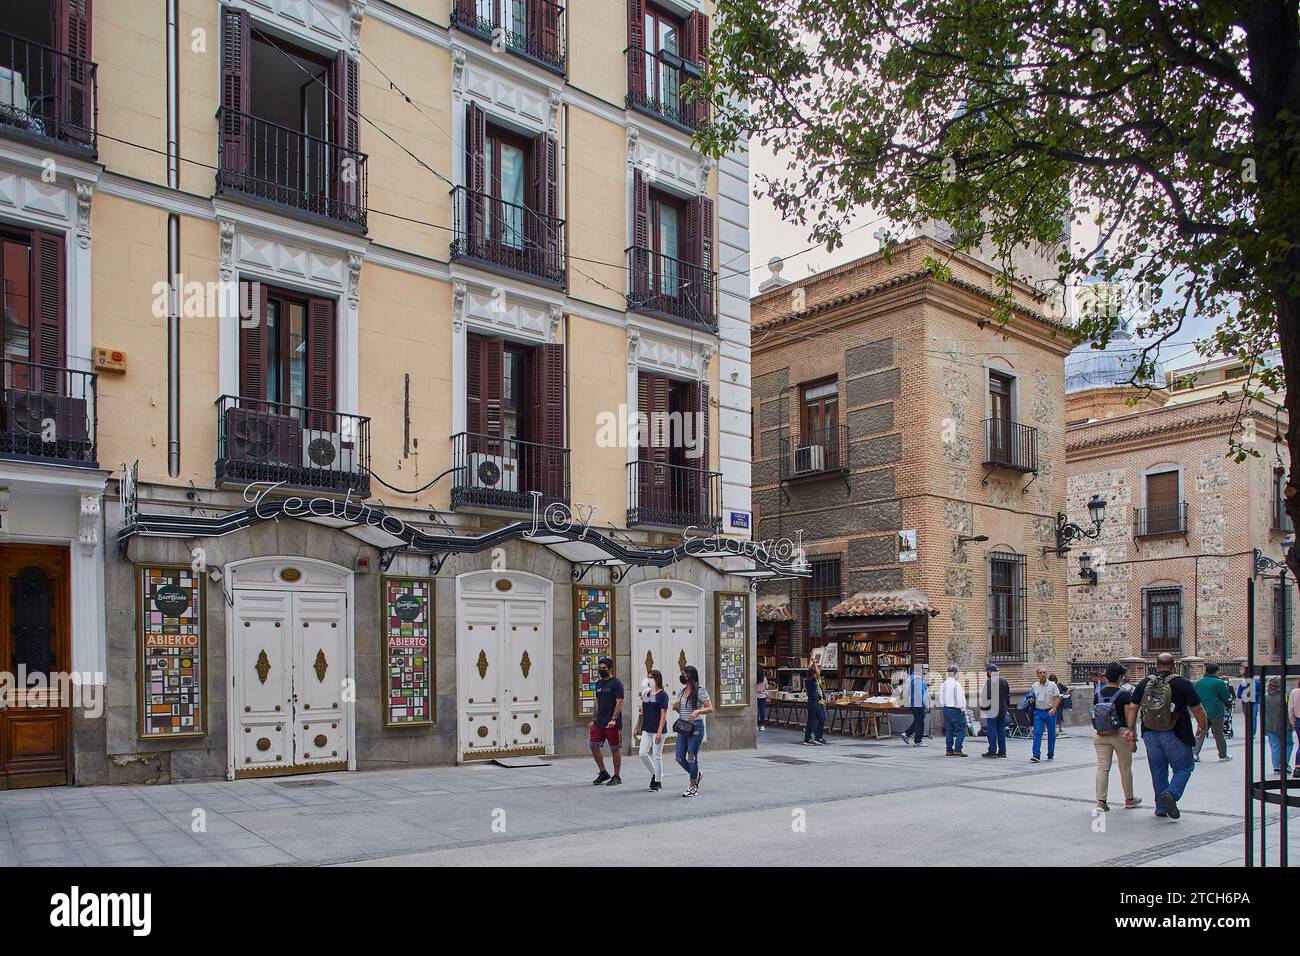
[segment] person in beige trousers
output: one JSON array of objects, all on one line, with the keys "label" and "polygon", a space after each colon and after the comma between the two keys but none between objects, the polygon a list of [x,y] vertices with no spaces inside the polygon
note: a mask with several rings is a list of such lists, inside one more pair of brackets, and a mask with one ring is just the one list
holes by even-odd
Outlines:
[{"label": "person in beige trousers", "polygon": [[1112,663],[1105,670],[1106,683],[1098,690],[1098,701],[1094,708],[1094,746],[1097,756],[1095,784],[1098,810],[1109,811],[1108,795],[1110,772],[1113,761],[1118,764],[1125,809],[1131,809],[1141,805],[1141,798],[1134,795],[1132,768],[1133,756],[1136,750],[1136,737],[1132,728],[1127,727],[1126,707],[1134,703],[1131,693],[1120,685],[1127,669],[1118,663]]}]

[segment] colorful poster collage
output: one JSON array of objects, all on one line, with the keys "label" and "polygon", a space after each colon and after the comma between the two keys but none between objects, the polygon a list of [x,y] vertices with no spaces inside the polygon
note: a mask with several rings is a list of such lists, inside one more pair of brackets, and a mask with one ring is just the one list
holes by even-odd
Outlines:
[{"label": "colorful poster collage", "polygon": [[717,671],[717,696],[720,707],[744,707],[748,702],[749,677],[747,663],[749,608],[749,594],[741,592],[724,592],[716,595]]},{"label": "colorful poster collage", "polygon": [[140,622],[140,735],[146,738],[202,735],[206,733],[205,712],[205,611],[203,574],[188,566],[141,568],[138,615]]},{"label": "colorful poster collage", "polygon": [[575,656],[577,717],[590,717],[595,715],[595,684],[598,679],[598,660],[603,657],[615,658],[614,645],[614,603],[613,592],[611,588],[577,586],[574,590],[574,618],[576,631]]},{"label": "colorful poster collage", "polygon": [[433,724],[433,622],[432,579],[385,577],[382,584],[383,604],[383,629],[386,655],[387,699],[385,721],[386,727]]}]

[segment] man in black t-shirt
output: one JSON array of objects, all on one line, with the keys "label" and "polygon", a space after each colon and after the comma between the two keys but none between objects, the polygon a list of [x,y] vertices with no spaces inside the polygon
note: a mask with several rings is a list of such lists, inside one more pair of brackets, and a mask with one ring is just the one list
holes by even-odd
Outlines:
[{"label": "man in black t-shirt", "polygon": [[[1127,710],[1134,702],[1131,692],[1121,685],[1127,669],[1117,662],[1108,665],[1102,686],[1095,691],[1094,714],[1094,746],[1098,759],[1095,786],[1098,810],[1109,811],[1108,796],[1109,778],[1112,759],[1118,764],[1126,810],[1140,806],[1141,798],[1135,796],[1132,775],[1132,758],[1137,744],[1126,731],[1129,723]],[[1105,721],[1106,708],[1112,708],[1114,721]],[[1118,726],[1108,726],[1117,721]],[[1106,705],[1099,710],[1097,705]]]},{"label": "man in black t-shirt", "polygon": [[[625,693],[622,682],[612,675],[613,661],[606,656],[598,661],[599,678],[594,687],[596,714],[589,728],[589,743],[600,772],[592,784],[621,785],[621,741],[622,711]],[[606,771],[602,749],[607,741],[610,747],[613,763],[613,777]]]},{"label": "man in black t-shirt", "polygon": [[1208,726],[1208,720],[1194,685],[1185,677],[1173,675],[1174,657],[1167,652],[1157,657],[1156,674],[1145,677],[1133,693],[1133,702],[1127,706],[1125,739],[1133,741],[1139,714],[1157,803],[1156,816],[1178,819],[1181,813],[1177,805],[1194,770],[1194,737],[1191,718],[1194,714],[1202,735]]}]

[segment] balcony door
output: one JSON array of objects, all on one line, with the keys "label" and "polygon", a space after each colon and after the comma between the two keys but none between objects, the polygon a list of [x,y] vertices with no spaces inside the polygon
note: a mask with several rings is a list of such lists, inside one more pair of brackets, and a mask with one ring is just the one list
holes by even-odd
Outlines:
[{"label": "balcony door", "polygon": [[801,435],[798,447],[820,448],[821,452],[811,452],[807,454],[808,461],[796,463],[797,470],[823,470],[829,461],[838,464],[838,379],[805,385],[801,389],[800,421]]},{"label": "balcony door", "polygon": [[647,85],[646,94],[650,103],[659,104],[664,112],[674,115],[680,112],[681,74],[676,64],[682,53],[683,20],[656,6],[647,4],[644,13],[645,56]]},{"label": "balcony door", "polygon": [[638,169],[633,171],[633,244],[630,255],[631,305],[681,319],[698,326],[714,328],[713,269],[713,201],[707,196],[697,196],[687,199],[652,187],[649,176]]},{"label": "balcony door", "polygon": [[1180,483],[1180,472],[1175,469],[1147,474],[1145,478],[1145,506],[1144,518],[1139,527],[1139,534],[1152,535],[1178,532],[1182,530]]},{"label": "balcony door", "polygon": [[1010,461],[1015,446],[1013,401],[1014,395],[1014,380],[1012,376],[996,372],[990,372],[988,382],[988,395],[990,415],[989,430],[989,444],[990,460],[998,462]]},{"label": "balcony door", "polygon": [[636,490],[638,515],[643,522],[679,526],[707,523],[712,513],[710,474],[708,385],[700,382],[681,382],[658,374],[643,372],[638,375],[638,413],[642,425],[638,450]]}]

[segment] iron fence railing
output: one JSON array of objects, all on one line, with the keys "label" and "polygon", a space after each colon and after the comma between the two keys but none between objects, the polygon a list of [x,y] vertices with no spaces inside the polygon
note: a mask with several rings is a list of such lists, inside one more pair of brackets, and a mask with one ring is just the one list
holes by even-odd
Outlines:
[{"label": "iron fence railing", "polygon": [[341,493],[351,492],[363,498],[370,494],[370,421],[369,417],[276,402],[225,395],[217,400],[217,437],[216,484],[284,483],[285,487]]},{"label": "iron fence railing", "polygon": [[462,432],[452,436],[453,483],[451,493],[451,507],[475,507],[506,510],[531,510],[536,499],[541,507],[556,502],[568,503],[570,493],[569,448],[482,434]]},{"label": "iron fence railing", "polygon": [[984,421],[986,443],[985,464],[1016,471],[1038,472],[1038,429],[1008,419],[991,418]]},{"label": "iron fence railing", "polygon": [[847,425],[837,425],[814,431],[781,438],[780,477],[782,481],[797,478],[847,471],[849,467],[849,440]]},{"label": "iron fence railing", "polygon": [[77,152],[95,156],[97,148],[97,64],[9,33],[0,32],[0,126],[45,142],[55,142]]},{"label": "iron fence railing", "polygon": [[710,531],[721,531],[721,473],[699,468],[641,460],[628,464],[629,490],[628,526],[651,525],[679,528],[693,527]]},{"label": "iron fence railing", "polygon": [[717,273],[712,269],[655,252],[647,247],[635,246],[628,249],[628,306],[630,310],[657,315],[702,330],[716,333],[718,329],[716,306]]},{"label": "iron fence railing", "polygon": [[472,34],[489,43],[501,43],[506,50],[526,58],[559,75],[565,75],[567,63],[566,48],[565,7],[550,0],[455,0],[451,7],[450,26]]},{"label": "iron fence railing", "polygon": [[707,103],[695,99],[693,86],[702,74],[701,66],[669,51],[650,52],[640,47],[634,46],[627,49],[628,89],[626,104],[629,108],[648,113],[690,132],[696,132],[708,119],[710,114]]},{"label": "iron fence railing", "polygon": [[0,365],[3,375],[3,390],[0,394],[0,457],[97,468],[97,373],[43,365],[12,359],[2,359]]},{"label": "iron fence railing", "polygon": [[562,288],[566,282],[567,264],[565,220],[540,214],[526,206],[502,201],[485,193],[458,186],[451,190],[453,201],[453,227],[450,258],[472,260],[494,269],[523,274]]},{"label": "iron fence railing", "polygon": [[319,217],[364,233],[367,227],[368,189],[367,156],[364,152],[247,114],[220,107],[217,115],[220,132],[217,183],[219,193],[234,192],[278,207]]}]

